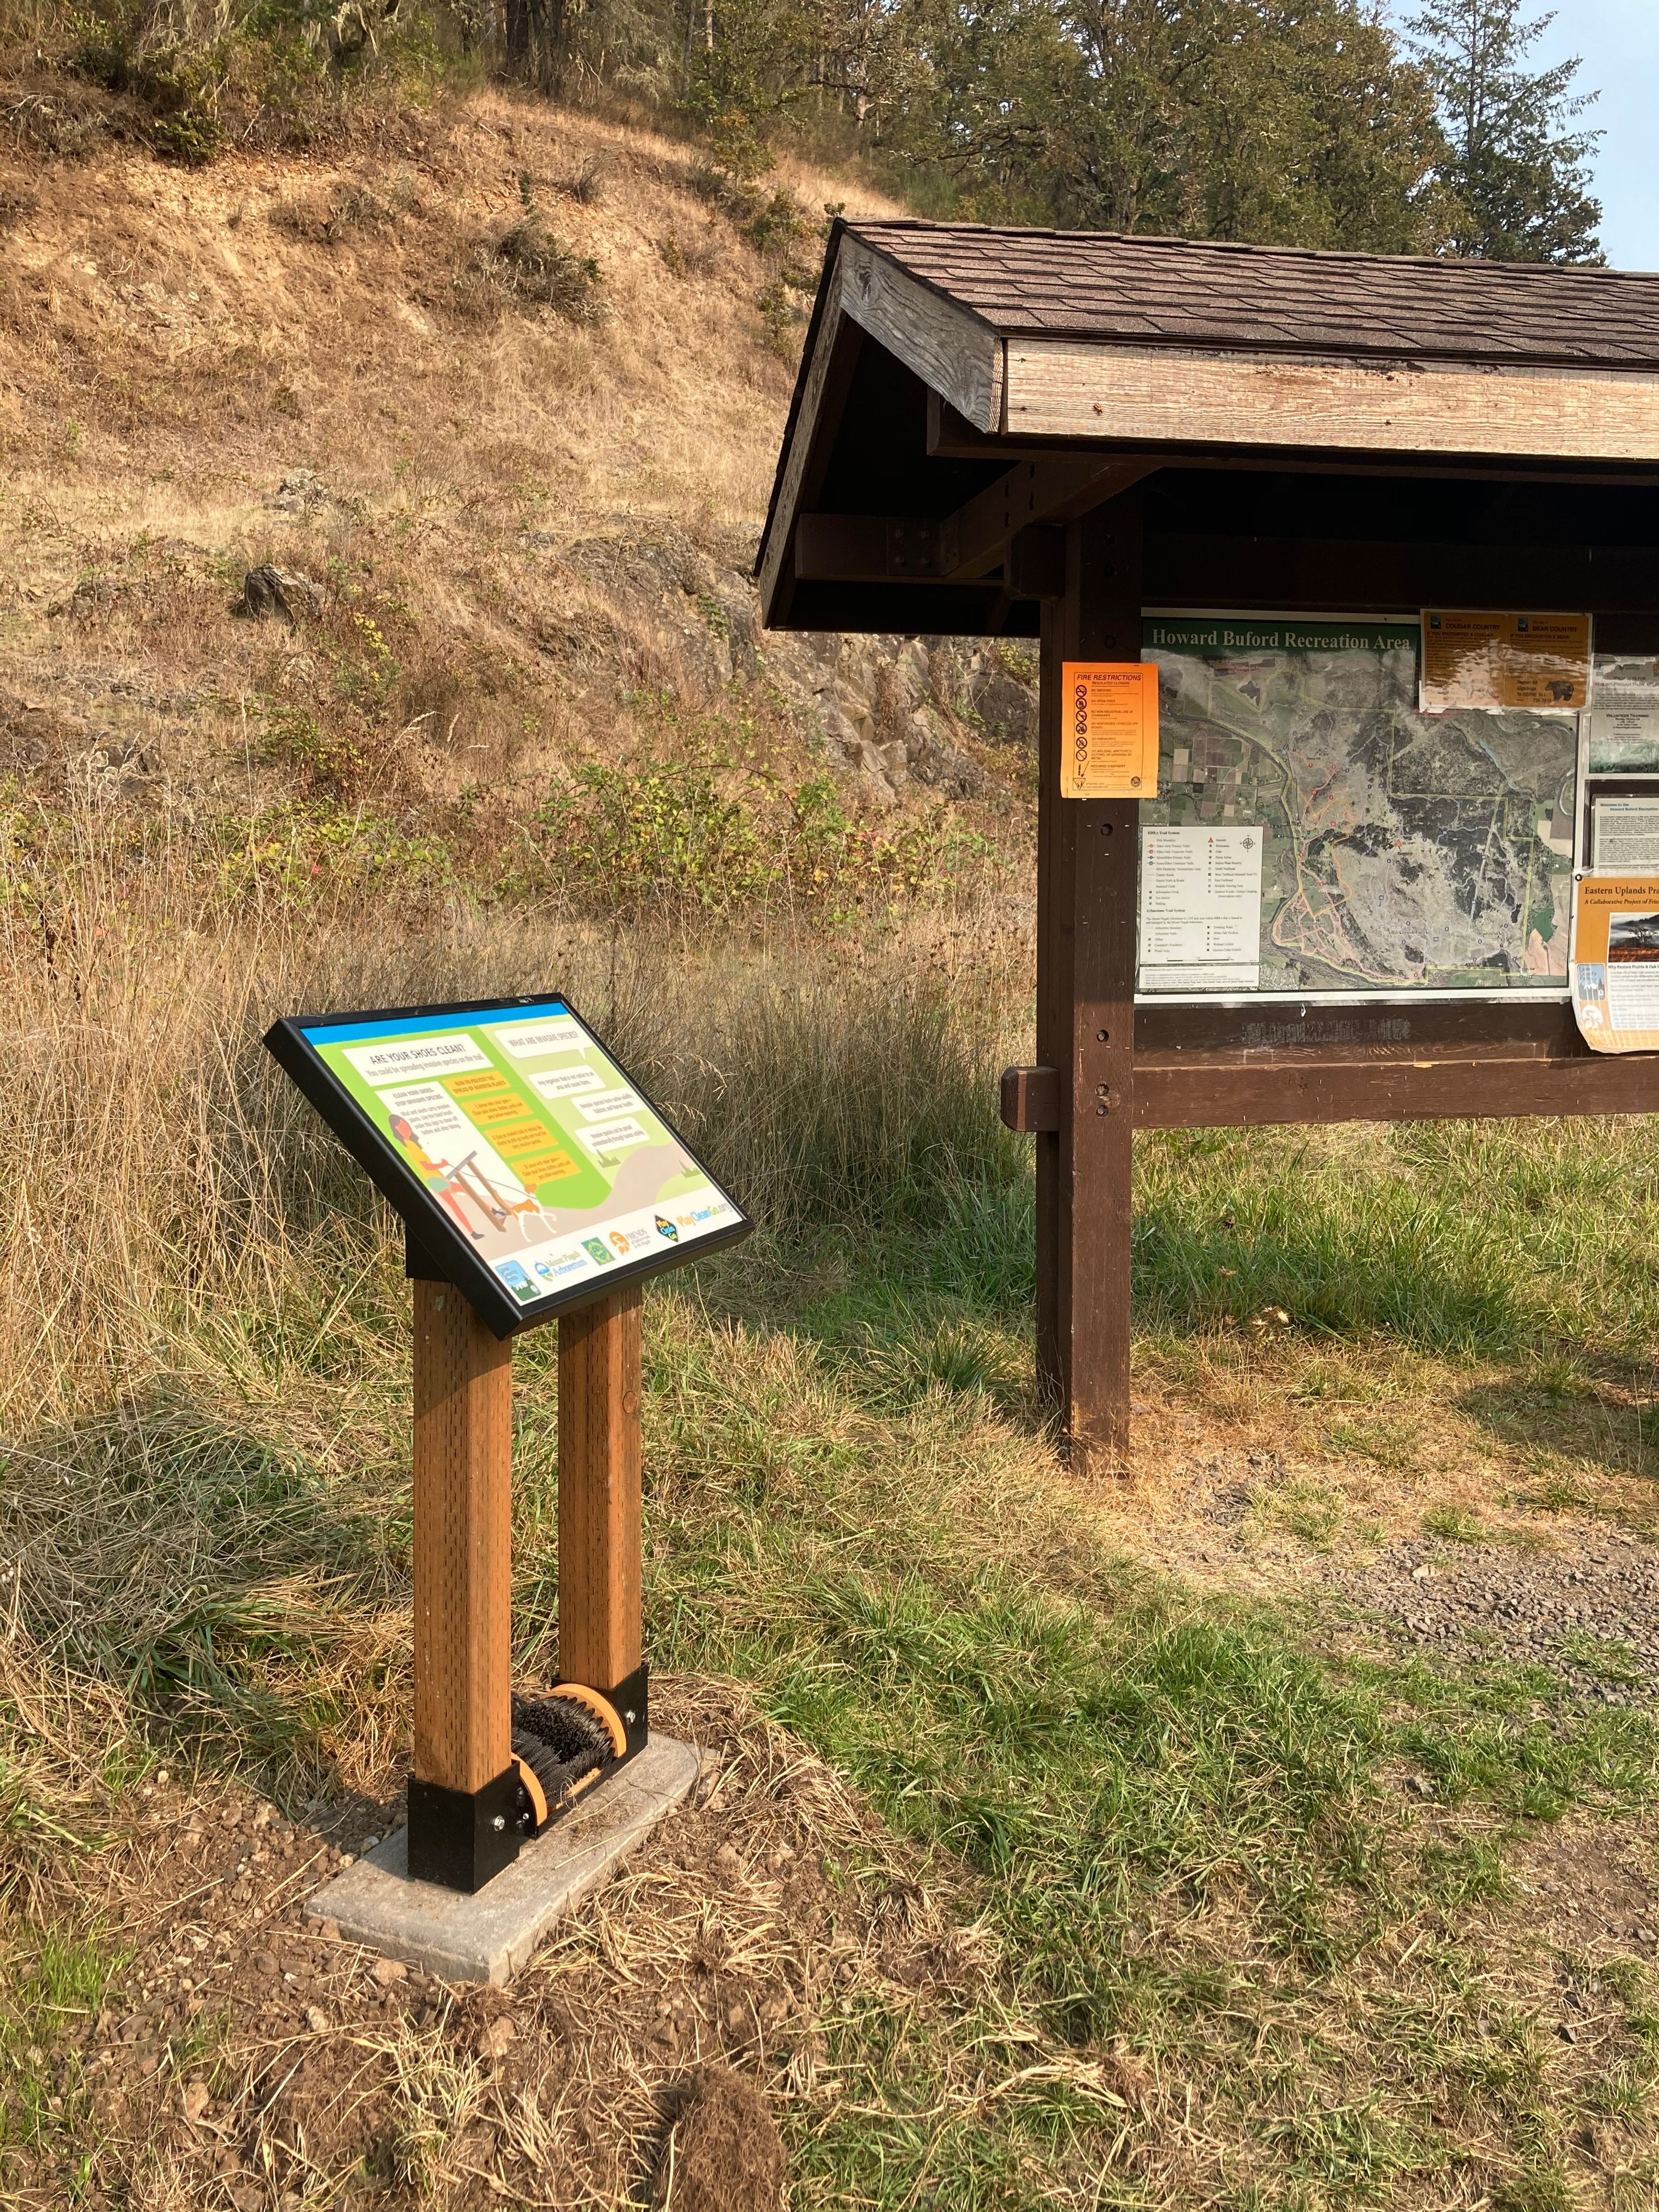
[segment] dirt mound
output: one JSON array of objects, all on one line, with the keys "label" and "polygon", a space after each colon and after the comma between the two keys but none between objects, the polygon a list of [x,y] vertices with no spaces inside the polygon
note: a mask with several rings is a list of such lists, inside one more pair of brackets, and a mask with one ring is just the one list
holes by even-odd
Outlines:
[{"label": "dirt mound", "polygon": [[683,2087],[655,2183],[653,2203],[679,2212],[779,2212],[787,2167],[784,2148],[763,2094],[751,2082],[718,2064],[698,2069]]}]

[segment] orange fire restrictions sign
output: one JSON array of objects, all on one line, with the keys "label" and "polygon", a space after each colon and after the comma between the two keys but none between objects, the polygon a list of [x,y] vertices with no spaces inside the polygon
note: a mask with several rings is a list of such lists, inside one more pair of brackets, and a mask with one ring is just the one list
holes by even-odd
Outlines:
[{"label": "orange fire restrictions sign", "polygon": [[1061,796],[1073,799],[1139,798],[1156,795],[1158,750],[1158,671],[1154,663],[1107,664],[1068,662],[1062,665]]}]

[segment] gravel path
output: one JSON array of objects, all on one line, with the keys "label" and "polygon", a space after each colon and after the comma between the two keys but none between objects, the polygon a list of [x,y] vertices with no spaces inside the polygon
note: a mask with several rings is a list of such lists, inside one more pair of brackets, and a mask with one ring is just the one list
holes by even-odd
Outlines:
[{"label": "gravel path", "polygon": [[1644,1705],[1659,1698],[1659,1555],[1635,1538],[1595,1531],[1562,1552],[1531,1552],[1509,1545],[1447,1544],[1426,1538],[1395,1542],[1370,1567],[1354,1570],[1333,1563],[1325,1570],[1328,1584],[1370,1612],[1382,1614],[1419,1644],[1452,1656],[1547,1664],[1587,1698],[1612,1705]]}]

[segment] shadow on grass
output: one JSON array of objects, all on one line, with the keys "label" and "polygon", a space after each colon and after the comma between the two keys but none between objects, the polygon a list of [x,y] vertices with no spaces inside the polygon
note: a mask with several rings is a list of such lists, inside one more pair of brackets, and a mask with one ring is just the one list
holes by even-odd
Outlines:
[{"label": "shadow on grass", "polygon": [[408,1492],[386,1496],[370,1481],[330,1474],[303,1449],[261,1437],[252,1426],[175,1384],[82,1425],[46,1427],[3,1447],[5,1547],[17,1563],[16,1632],[8,1658],[72,1689],[76,1681],[113,1693],[141,1743],[177,1762],[250,1766],[285,1795],[342,1787],[337,1746],[361,1723],[385,1682],[388,1660],[377,1616],[398,1597],[408,1537]]},{"label": "shadow on grass", "polygon": [[1479,1383],[1459,1394],[1455,1404],[1498,1442],[1531,1464],[1534,1471],[1534,1501],[1556,1509],[1586,1506],[1591,1502],[1575,1484],[1572,1466],[1596,1467],[1605,1473],[1651,1483],[1659,1476],[1659,1406],[1655,1401],[1659,1379],[1650,1364],[1604,1358],[1593,1362],[1582,1357],[1547,1359],[1529,1364],[1503,1380]]}]

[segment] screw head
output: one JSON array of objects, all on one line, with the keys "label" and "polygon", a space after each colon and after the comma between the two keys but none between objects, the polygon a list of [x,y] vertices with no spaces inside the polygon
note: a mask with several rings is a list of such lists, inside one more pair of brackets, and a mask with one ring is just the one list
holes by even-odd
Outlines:
[{"label": "screw head", "polygon": [[1103,1043],[1108,1042],[1109,1039],[1109,1031],[1103,1028],[1097,1031],[1097,1041]]},{"label": "screw head", "polygon": [[499,1814],[494,1817],[492,1823],[493,1829],[496,1832],[503,1832],[506,1826],[505,1817]]}]

